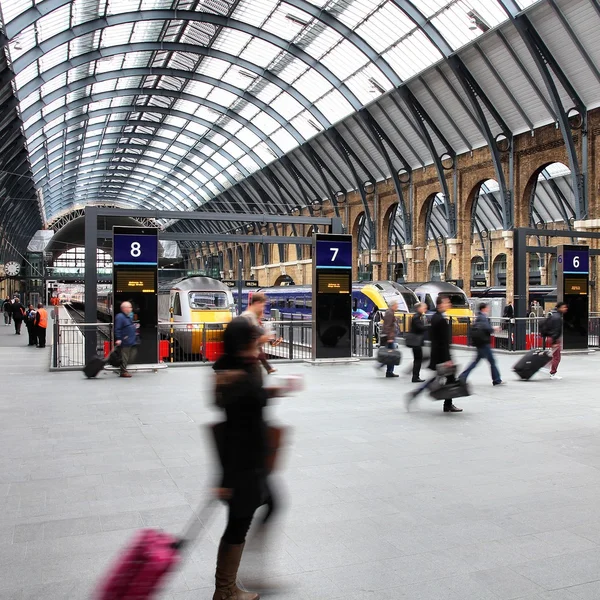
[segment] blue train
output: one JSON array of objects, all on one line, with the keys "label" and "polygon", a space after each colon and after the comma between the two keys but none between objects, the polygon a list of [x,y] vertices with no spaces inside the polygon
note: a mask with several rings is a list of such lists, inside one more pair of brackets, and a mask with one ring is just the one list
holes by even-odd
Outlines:
[{"label": "blue train", "polygon": [[[378,322],[392,300],[396,300],[398,304],[397,314],[402,315],[411,313],[419,300],[413,291],[403,285],[389,281],[377,281],[373,282],[354,283],[352,287],[352,302],[353,317],[357,319],[373,319]],[[246,310],[250,296],[259,291],[267,294],[268,302],[265,312],[265,318],[272,319],[276,314],[272,311],[278,311],[279,320],[309,320],[312,315],[312,286],[289,286],[258,288],[243,288],[242,293],[242,310]],[[232,289],[234,300],[237,307],[237,289]]]}]

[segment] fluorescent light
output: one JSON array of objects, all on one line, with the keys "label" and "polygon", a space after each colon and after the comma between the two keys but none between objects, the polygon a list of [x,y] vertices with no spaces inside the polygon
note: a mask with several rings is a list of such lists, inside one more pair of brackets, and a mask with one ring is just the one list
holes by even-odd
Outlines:
[{"label": "fluorescent light", "polygon": [[302,26],[307,26],[309,23],[309,21],[305,21],[299,17],[295,15],[291,14],[287,14],[285,19],[287,19],[295,24]]}]

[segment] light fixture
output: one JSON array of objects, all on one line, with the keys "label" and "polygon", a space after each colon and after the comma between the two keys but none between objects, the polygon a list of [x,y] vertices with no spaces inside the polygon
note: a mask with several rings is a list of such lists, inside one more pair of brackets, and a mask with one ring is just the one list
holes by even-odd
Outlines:
[{"label": "light fixture", "polygon": [[299,17],[293,14],[290,13],[286,14],[286,19],[287,19],[293,23],[300,26],[307,26],[309,23],[309,21],[306,21]]},{"label": "light fixture", "polygon": [[253,80],[254,80],[258,79],[258,75],[239,69],[238,72],[240,76]]},{"label": "light fixture", "polygon": [[375,78],[371,77],[368,80],[370,84],[371,84],[375,91],[379,92],[380,94],[384,94],[387,92],[386,91],[383,87]]},{"label": "light fixture", "polygon": [[469,29],[472,31],[480,30],[480,31],[485,33],[491,29],[490,25],[474,10],[470,10],[467,14],[469,18]]},{"label": "light fixture", "polygon": [[311,119],[307,119],[309,125],[311,125],[316,131],[320,132],[321,130],[321,128],[317,125],[315,121]]}]

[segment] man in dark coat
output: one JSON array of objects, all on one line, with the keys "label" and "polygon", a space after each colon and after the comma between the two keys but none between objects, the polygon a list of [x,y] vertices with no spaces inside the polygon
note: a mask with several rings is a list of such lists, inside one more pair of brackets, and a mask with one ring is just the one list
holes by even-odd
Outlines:
[{"label": "man in dark coat", "polygon": [[13,301],[11,306],[12,316],[14,324],[15,330],[15,334],[20,335],[22,323],[25,317],[25,308],[21,302],[18,296],[16,296]]},{"label": "man in dark coat", "polygon": [[[398,307],[398,303],[396,300],[392,300],[389,305],[389,306],[384,315],[383,324],[382,343],[385,341],[386,346],[391,349],[395,348],[395,340],[397,332],[397,325],[395,313]],[[387,364],[386,375],[387,378],[395,378],[400,377],[394,373],[394,364]],[[379,364],[377,368],[381,368],[384,364]]]},{"label": "man in dark coat", "polygon": [[[450,300],[447,296],[439,295],[436,302],[436,311],[432,317],[429,331],[431,343],[431,356],[429,368],[436,371],[438,366],[447,363],[452,363],[450,352],[450,347],[452,339],[452,335],[451,326],[445,317],[445,313],[451,306]],[[406,397],[407,409],[409,408],[411,402],[423,391],[429,387],[434,380],[432,379]],[[462,409],[455,406],[451,399],[445,399],[443,407],[444,412],[462,412]],[[447,377],[447,383],[452,383],[456,380],[453,375]]]}]

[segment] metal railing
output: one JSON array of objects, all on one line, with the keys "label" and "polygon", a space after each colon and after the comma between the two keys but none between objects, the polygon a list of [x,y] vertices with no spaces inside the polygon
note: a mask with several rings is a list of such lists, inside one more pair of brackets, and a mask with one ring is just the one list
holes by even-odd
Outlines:
[{"label": "metal railing", "polygon": [[82,368],[85,364],[85,340],[87,335],[93,333],[96,338],[96,350],[98,355],[105,356],[112,343],[112,324],[100,323],[77,323],[65,320],[56,320],[53,324],[52,351],[51,362],[53,369],[67,369]]}]

